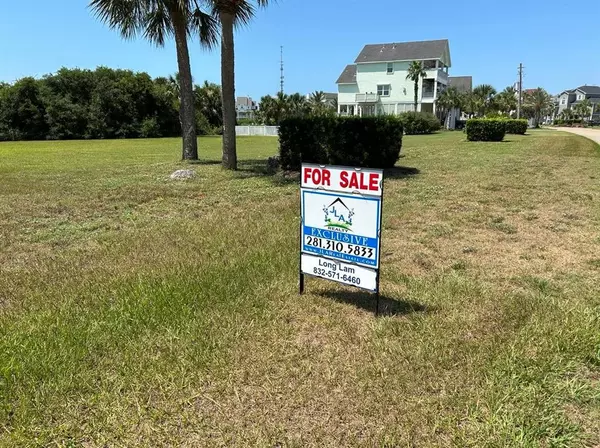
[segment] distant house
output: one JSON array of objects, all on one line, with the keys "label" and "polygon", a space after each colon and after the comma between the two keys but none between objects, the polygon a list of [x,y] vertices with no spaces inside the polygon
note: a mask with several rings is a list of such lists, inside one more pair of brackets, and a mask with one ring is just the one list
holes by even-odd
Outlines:
[{"label": "distant house", "polygon": [[591,86],[586,85],[570,90],[565,90],[558,95],[558,103],[557,114],[560,115],[565,110],[572,108],[586,99],[591,103],[592,107],[589,119],[593,121],[600,121],[600,86]]},{"label": "distant house", "polygon": [[256,102],[251,99],[253,98],[241,96],[243,97],[237,97],[235,105],[236,109],[236,117],[238,120],[243,119],[254,119],[258,106]]},{"label": "distant house", "polygon": [[[455,87],[459,92],[464,94],[472,92],[473,86],[472,76],[458,76],[454,77],[448,77],[449,83],[447,84],[451,87]],[[456,108],[449,111],[445,124],[448,129],[456,129],[456,120],[465,120],[468,118],[460,109]]]},{"label": "distant house", "polygon": [[347,65],[338,78],[338,114],[343,115],[361,115],[394,114],[414,110],[414,82],[406,79],[408,67],[413,60],[422,62],[427,75],[419,80],[418,89],[417,110],[435,113],[435,101],[448,84],[448,70],[451,65],[450,53],[448,40],[434,40],[430,41],[377,44],[365,45],[353,64]]}]

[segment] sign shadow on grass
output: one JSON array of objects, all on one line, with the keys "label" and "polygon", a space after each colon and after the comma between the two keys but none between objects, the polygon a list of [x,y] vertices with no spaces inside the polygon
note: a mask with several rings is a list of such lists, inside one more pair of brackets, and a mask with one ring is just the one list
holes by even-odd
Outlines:
[{"label": "sign shadow on grass", "polygon": [[[320,293],[321,296],[328,298],[341,303],[346,303],[370,312],[376,314],[377,310],[377,303],[376,296],[370,293],[358,290],[347,291],[341,290],[331,290]],[[384,295],[380,295],[379,312],[379,316],[399,316],[417,313],[426,313],[434,311],[434,308],[417,302],[412,301],[398,300]]]},{"label": "sign shadow on grass", "polygon": [[419,169],[414,167],[396,166],[396,167],[385,169],[384,172],[385,179],[401,179],[413,177],[421,173]]}]

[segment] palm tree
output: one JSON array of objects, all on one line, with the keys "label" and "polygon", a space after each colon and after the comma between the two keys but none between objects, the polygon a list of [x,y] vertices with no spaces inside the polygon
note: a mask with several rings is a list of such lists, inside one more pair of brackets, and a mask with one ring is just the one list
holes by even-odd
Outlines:
[{"label": "palm tree", "polygon": [[478,116],[484,116],[486,112],[490,107],[492,103],[492,100],[496,92],[495,88],[492,86],[487,84],[483,84],[478,86],[473,89],[473,94],[476,104]]},{"label": "palm tree", "polygon": [[106,23],[111,28],[118,30],[122,36],[126,39],[141,35],[158,46],[163,46],[167,38],[173,36],[175,39],[179,72],[180,96],[180,116],[183,141],[182,158],[186,160],[198,160],[198,154],[196,132],[193,88],[188,45],[188,39],[195,35],[199,36],[201,44],[209,48],[217,44],[218,36],[218,23],[213,17],[201,10],[196,2],[191,0],[91,0],[90,5],[97,18]]},{"label": "palm tree", "polygon": [[[334,111],[333,104],[329,103],[325,94],[323,91],[315,91],[314,93],[310,94],[308,102],[312,113],[316,115],[323,115],[332,114]],[[335,106],[335,111],[337,111],[337,103]]]},{"label": "palm tree", "polygon": [[[442,111],[442,118],[445,123],[449,112],[453,109],[459,109],[463,107],[464,99],[464,95],[459,92],[457,88],[451,86],[442,91],[438,97],[436,101],[436,105],[439,110]],[[449,123],[446,123],[446,127],[449,127]]]},{"label": "palm tree", "polygon": [[517,94],[516,90],[512,87],[506,87],[504,90],[494,97],[494,103],[499,112],[509,115],[513,111],[517,109]]},{"label": "palm tree", "polygon": [[534,120],[534,126],[538,128],[542,117],[550,113],[554,106],[551,96],[542,88],[538,88],[530,92],[524,93],[523,110],[525,114]]},{"label": "palm tree", "polygon": [[236,121],[235,100],[235,63],[234,40],[234,27],[247,25],[254,16],[255,6],[264,7],[268,6],[269,0],[206,0],[212,5],[213,17],[218,18],[221,26],[221,73],[223,113],[223,151],[222,162],[224,168],[235,170],[237,166],[237,154],[235,130]]},{"label": "palm tree", "polygon": [[579,103],[574,106],[574,112],[581,117],[582,120],[589,120],[592,108],[592,105],[589,99],[584,99]]},{"label": "palm tree", "polygon": [[420,77],[421,78],[426,76],[426,72],[421,61],[412,61],[408,68],[408,72],[406,78],[408,80],[412,80],[414,83],[414,110],[417,111],[418,103],[418,89]]}]

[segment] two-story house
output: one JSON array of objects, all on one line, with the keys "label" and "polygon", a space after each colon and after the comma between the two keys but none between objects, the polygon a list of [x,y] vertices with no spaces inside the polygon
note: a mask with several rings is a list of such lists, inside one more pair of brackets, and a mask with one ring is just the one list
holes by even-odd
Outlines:
[{"label": "two-story house", "polygon": [[448,72],[451,62],[448,40],[427,41],[365,45],[353,64],[348,65],[337,80],[338,88],[338,114],[343,115],[358,115],[395,114],[414,110],[414,82],[406,78],[409,65],[413,61],[421,61],[427,75],[419,80],[417,110],[435,113],[435,102],[439,94],[448,84]]},{"label": "two-story house", "polygon": [[235,102],[236,112],[236,117],[238,120],[243,119],[254,119],[256,111],[258,110],[258,106],[256,102],[251,99],[253,98],[241,96],[243,97],[237,97]]},{"label": "two-story house", "polygon": [[600,86],[591,86],[585,85],[574,89],[561,92],[558,96],[558,102],[557,115],[560,115],[564,110],[572,108],[586,99],[590,102],[592,107],[589,119],[595,121],[600,121]]}]

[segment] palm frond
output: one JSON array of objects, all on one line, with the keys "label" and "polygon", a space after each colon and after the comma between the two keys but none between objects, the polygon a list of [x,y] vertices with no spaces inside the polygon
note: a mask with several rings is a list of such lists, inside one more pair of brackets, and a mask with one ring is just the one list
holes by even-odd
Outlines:
[{"label": "palm frond", "polygon": [[196,7],[191,14],[189,22],[189,30],[190,34],[197,35],[199,36],[201,44],[210,49],[214,48],[219,42],[220,23],[216,16],[205,12],[196,3]]},{"label": "palm frond", "polygon": [[101,21],[105,23],[111,28],[118,30],[123,37],[128,39],[136,36],[141,31],[144,13],[144,2],[125,0],[92,0],[89,5],[96,17]]},{"label": "palm frond", "polygon": [[174,32],[173,27],[173,23],[168,10],[163,2],[156,2],[155,7],[148,10],[146,13],[143,21],[144,25],[144,37],[160,46],[164,45],[166,37],[171,36]]}]

